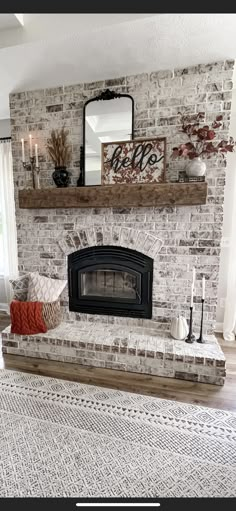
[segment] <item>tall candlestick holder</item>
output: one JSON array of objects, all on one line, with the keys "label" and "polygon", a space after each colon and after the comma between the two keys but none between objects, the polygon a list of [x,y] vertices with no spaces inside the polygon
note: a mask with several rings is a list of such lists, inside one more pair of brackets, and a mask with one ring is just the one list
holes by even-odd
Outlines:
[{"label": "tall candlestick holder", "polygon": [[204,306],[204,299],[202,299],[202,303],[201,318],[201,319],[200,335],[199,338],[197,340],[198,343],[205,343],[205,340],[203,338],[203,322]]},{"label": "tall candlestick holder", "polygon": [[40,168],[38,167],[36,167],[36,160],[34,156],[32,156],[31,155],[29,163],[24,161],[22,162],[24,169],[28,170],[26,171],[31,171],[32,175],[32,181],[33,187],[34,189],[38,189],[40,188],[39,177]]},{"label": "tall candlestick holder", "polygon": [[193,313],[193,306],[190,306],[190,315],[189,328],[189,332],[187,338],[186,337],[185,342],[189,343],[193,343],[196,339],[192,331],[192,327],[193,317],[192,319]]}]

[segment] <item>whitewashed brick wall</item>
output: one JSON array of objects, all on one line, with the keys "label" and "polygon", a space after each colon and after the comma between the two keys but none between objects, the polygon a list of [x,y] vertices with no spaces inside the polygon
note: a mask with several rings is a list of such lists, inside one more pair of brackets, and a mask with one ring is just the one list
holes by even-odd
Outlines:
[{"label": "whitewashed brick wall", "polygon": [[[127,92],[133,96],[135,103],[134,121],[136,137],[147,136],[166,136],[168,153],[167,166],[169,179],[175,178],[179,169],[183,169],[183,161],[175,162],[170,160],[171,148],[184,141],[181,133],[179,112],[193,114],[200,111],[205,112],[205,123],[210,123],[219,114],[223,115],[222,137],[228,137],[231,106],[231,95],[234,60],[173,70],[155,72],[89,83],[10,94],[11,129],[16,200],[19,266],[20,272],[35,271],[60,278],[66,278],[66,257],[60,248],[58,240],[69,239],[86,228],[98,225],[103,233],[108,225],[117,228],[125,227],[142,230],[148,235],[153,234],[163,241],[160,250],[155,257],[153,320],[145,320],[100,316],[99,320],[109,322],[154,325],[167,330],[172,316],[180,312],[188,317],[189,297],[189,285],[193,264],[197,270],[195,318],[195,326],[199,326],[200,310],[201,278],[204,273],[207,279],[206,296],[206,329],[211,333],[215,321],[222,226],[225,177],[225,162],[216,159],[207,161],[207,180],[209,184],[209,194],[206,206],[152,208],[130,208],[43,210],[18,210],[18,189],[32,187],[31,174],[23,169],[21,161],[21,137],[27,139],[30,132],[39,146],[42,188],[54,186],[51,176],[54,168],[46,153],[45,144],[52,128],[66,126],[69,130],[72,147],[71,184],[75,185],[79,175],[79,152],[82,141],[82,112],[84,102],[107,88],[120,92]],[[98,320],[95,316],[80,315],[68,312],[68,298],[66,290],[63,297],[64,315],[67,320],[81,319]]]}]

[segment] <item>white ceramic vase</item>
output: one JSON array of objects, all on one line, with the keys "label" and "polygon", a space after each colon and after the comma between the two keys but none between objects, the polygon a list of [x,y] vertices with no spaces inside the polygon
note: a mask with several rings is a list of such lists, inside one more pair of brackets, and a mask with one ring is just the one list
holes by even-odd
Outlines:
[{"label": "white ceramic vase", "polygon": [[172,337],[177,340],[182,340],[186,338],[188,334],[189,329],[188,326],[186,319],[182,316],[179,315],[178,317],[172,319],[170,331]]},{"label": "white ceramic vase", "polygon": [[188,177],[201,177],[205,175],[206,169],[206,165],[204,161],[199,157],[197,157],[193,159],[188,161],[185,168],[186,173]]}]

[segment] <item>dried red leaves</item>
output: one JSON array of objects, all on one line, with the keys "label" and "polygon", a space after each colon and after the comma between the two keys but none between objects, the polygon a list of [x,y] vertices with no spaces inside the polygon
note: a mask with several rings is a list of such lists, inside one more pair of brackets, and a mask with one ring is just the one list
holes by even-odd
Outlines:
[{"label": "dried red leaves", "polygon": [[205,118],[204,112],[200,112],[193,116],[181,116],[181,122],[182,126],[180,131],[188,136],[190,142],[185,143],[173,148],[172,153],[172,158],[183,157],[191,159],[201,156],[205,158],[210,158],[212,154],[219,154],[224,158],[226,152],[233,152],[235,143],[232,137],[230,137],[229,141],[225,140],[221,140],[220,142],[212,142],[212,140],[216,138],[218,134],[215,130],[219,130],[222,126],[222,115],[217,116],[215,120],[212,122],[211,126],[207,125],[200,126],[200,122]]}]

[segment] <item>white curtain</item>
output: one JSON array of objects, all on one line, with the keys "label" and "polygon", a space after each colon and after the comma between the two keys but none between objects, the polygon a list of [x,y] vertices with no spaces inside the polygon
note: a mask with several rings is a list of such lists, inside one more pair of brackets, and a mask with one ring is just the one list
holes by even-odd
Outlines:
[{"label": "white curtain", "polygon": [[226,297],[224,318],[223,329],[223,336],[225,340],[230,341],[234,341],[236,333],[236,182],[234,185],[234,191],[233,198],[234,196],[233,207],[232,230],[230,242],[230,247],[229,262],[228,266],[225,270],[228,276],[227,281],[227,293]]},{"label": "white curtain", "polygon": [[15,212],[14,194],[13,173],[12,163],[11,142],[9,141],[0,141],[0,205],[2,229],[2,249],[3,253],[1,255],[3,277],[7,302],[10,303],[12,296],[11,288],[9,282],[9,278],[14,278],[18,276],[17,242]]}]

